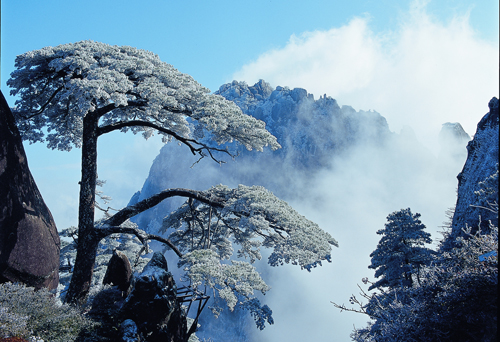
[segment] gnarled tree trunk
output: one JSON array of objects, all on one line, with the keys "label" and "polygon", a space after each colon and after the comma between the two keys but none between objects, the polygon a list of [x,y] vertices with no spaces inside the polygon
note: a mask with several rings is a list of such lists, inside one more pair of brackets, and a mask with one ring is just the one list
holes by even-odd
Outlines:
[{"label": "gnarled tree trunk", "polygon": [[82,301],[88,293],[91,283],[99,240],[94,227],[95,195],[97,175],[97,132],[99,116],[96,113],[89,112],[83,119],[82,152],[82,166],[81,164],[82,175],[80,185],[78,233],[77,253],[72,277],[66,298],[66,302],[76,303]]}]

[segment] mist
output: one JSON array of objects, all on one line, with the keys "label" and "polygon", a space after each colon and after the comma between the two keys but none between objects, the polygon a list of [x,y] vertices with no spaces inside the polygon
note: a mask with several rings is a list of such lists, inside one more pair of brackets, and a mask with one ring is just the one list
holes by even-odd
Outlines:
[{"label": "mist", "polygon": [[[238,324],[243,314],[239,313],[212,320],[210,311],[204,312],[200,336],[235,341],[332,341],[348,341],[354,324],[358,327],[364,326],[369,318],[359,314],[338,311],[330,302],[347,303],[351,295],[359,292],[357,286],[365,276],[373,280],[373,270],[368,269],[370,254],[376,247],[380,237],[376,232],[383,228],[389,213],[408,207],[422,215],[421,219],[434,241],[432,248],[439,242],[448,209],[454,207],[456,200],[457,176],[467,157],[466,146],[468,139],[442,134],[436,154],[422,144],[409,126],[398,133],[388,130],[390,123],[377,113],[325,105],[335,100],[324,98],[315,102],[333,110],[328,116],[307,101],[302,103],[295,113],[281,114],[287,121],[282,124],[285,130],[281,138],[282,150],[245,153],[220,165],[207,158],[196,164],[197,158],[191,154],[186,146],[167,144],[156,158],[137,200],[145,198],[160,190],[173,187],[183,187],[203,190],[220,183],[233,187],[239,184],[264,186],[289,203],[292,207],[330,233],[339,243],[339,248],[332,248],[332,263],[325,263],[309,272],[294,266],[271,267],[267,265],[266,252],[256,266],[272,289],[260,300],[271,307],[275,323],[259,332],[248,318]],[[167,201],[134,219],[141,227],[154,233],[161,223],[162,218],[183,201],[179,199]],[[300,145],[297,141],[303,134],[310,138]],[[350,134],[345,128],[346,119],[353,126]],[[176,264],[176,257],[172,256],[168,265]],[[181,273],[174,271],[177,280]]]},{"label": "mist", "polygon": [[[106,135],[99,139],[98,166],[99,179],[108,180],[102,191],[114,199],[109,205],[117,209],[125,206],[136,191],[142,189],[141,196],[145,197],[156,189],[183,187],[203,190],[221,182],[229,186],[261,184],[267,187],[301,213],[327,231],[339,242],[339,248],[332,249],[332,261],[309,272],[290,265],[272,268],[267,266],[265,258],[257,264],[264,279],[272,288],[262,300],[272,308],[275,324],[259,332],[248,319],[243,324],[250,325],[244,331],[252,341],[348,341],[352,328],[366,325],[369,317],[336,309],[330,302],[347,303],[351,295],[359,292],[357,286],[363,277],[373,278],[369,255],[376,247],[380,237],[375,233],[385,225],[387,215],[397,210],[410,207],[413,213],[419,213],[434,241],[433,246],[438,242],[447,210],[456,204],[457,177],[466,159],[465,141],[450,155],[439,142],[439,132],[444,122],[460,122],[468,134],[473,136],[477,124],[488,109],[487,104],[493,95],[498,97],[498,43],[483,40],[470,25],[467,13],[454,15],[446,22],[439,21],[426,12],[425,2],[414,2],[412,7],[398,18],[400,25],[395,31],[377,32],[372,29],[369,16],[354,17],[342,26],[323,31],[314,31],[293,35],[284,47],[267,51],[232,74],[231,78],[252,84],[262,78],[274,85],[305,88],[317,98],[325,94],[334,98],[342,105],[351,105],[357,110],[376,110],[386,118],[392,136],[381,145],[373,145],[373,140],[359,141],[324,161],[324,165],[314,170],[296,169],[293,163],[297,156],[289,150],[282,159],[274,159],[275,152],[251,152],[249,159],[237,158],[219,166],[208,158],[193,166],[197,160],[186,147],[170,143],[162,148],[163,158],[157,157],[151,169],[151,162],[163,145],[158,139],[145,141],[142,137],[119,133]],[[80,150],[69,152],[54,152],[54,160],[43,160],[43,166],[32,169],[41,190],[58,223],[59,230],[77,223],[77,211]],[[153,230],[169,210],[179,204],[179,200],[165,203],[141,218],[144,225]],[[320,145],[325,135],[324,131],[314,136],[315,144]],[[34,155],[44,146],[39,144],[26,148]],[[144,182],[149,173],[163,176]],[[214,325],[224,329],[226,322],[217,319]],[[303,108],[302,114],[307,122],[309,112]],[[373,127],[366,125],[361,128],[369,132]]]},{"label": "mist", "polygon": [[347,303],[351,295],[358,295],[357,283],[365,287],[360,280],[365,276],[374,281],[373,270],[367,269],[371,262],[369,255],[376,247],[380,237],[376,232],[384,227],[387,215],[397,210],[410,207],[413,212],[422,213],[421,219],[432,236],[434,247],[442,236],[444,222],[448,220],[445,211],[456,204],[457,178],[448,176],[460,172],[466,157],[465,143],[462,147],[462,154],[453,158],[438,159],[428,150],[411,137],[394,135],[394,142],[383,148],[360,144],[349,150],[349,154],[332,159],[330,167],[317,173],[307,189],[300,195],[287,199],[292,206],[302,214],[316,222],[338,240],[340,246],[332,251],[332,263],[323,265],[310,273],[287,266],[281,269],[275,268],[267,272],[269,283],[272,289],[265,299],[273,311],[276,324],[262,331],[253,331],[254,341],[276,341],[280,340],[295,341],[349,341],[349,335],[354,325],[359,328],[369,320],[367,316],[349,312],[341,312],[329,302]]},{"label": "mist", "polygon": [[385,225],[387,215],[404,207],[418,213],[432,236],[434,248],[442,236],[443,226],[449,219],[446,212],[456,204],[457,177],[466,159],[466,140],[450,151],[438,135],[445,122],[459,122],[471,137],[474,133],[478,122],[488,110],[488,101],[498,94],[498,42],[483,40],[470,25],[468,13],[453,13],[447,21],[440,21],[426,11],[427,2],[413,1],[408,11],[400,14],[398,28],[393,31],[378,32],[373,30],[368,16],[355,17],[342,26],[323,31],[312,31],[292,36],[284,47],[267,51],[234,73],[233,78],[252,84],[262,78],[275,86],[303,87],[317,96],[325,94],[336,99],[341,104],[364,110],[375,109],[386,118],[394,140],[380,149],[364,142],[351,147],[348,153],[333,157],[326,168],[288,185],[299,184],[294,190],[296,194],[285,198],[294,208],[332,234],[339,241],[339,248],[332,251],[332,262],[307,273],[289,266],[268,270],[266,280],[272,288],[265,300],[273,310],[275,325],[253,333],[253,341],[348,341],[353,327],[366,326],[367,316],[335,309],[329,301],[348,304],[350,295],[359,293],[358,285],[363,277],[373,278],[369,255],[376,247],[380,237],[375,233]]}]

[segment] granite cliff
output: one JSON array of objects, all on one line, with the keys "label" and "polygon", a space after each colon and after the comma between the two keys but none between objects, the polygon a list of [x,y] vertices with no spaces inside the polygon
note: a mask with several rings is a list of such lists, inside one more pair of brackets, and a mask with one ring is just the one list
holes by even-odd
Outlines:
[{"label": "granite cliff", "polygon": [[51,290],[57,288],[59,279],[58,275],[60,243],[56,227],[53,218],[40,193],[29,169],[20,134],[14,122],[14,118],[3,95],[0,92],[0,282],[20,282],[36,288],[45,287]]}]

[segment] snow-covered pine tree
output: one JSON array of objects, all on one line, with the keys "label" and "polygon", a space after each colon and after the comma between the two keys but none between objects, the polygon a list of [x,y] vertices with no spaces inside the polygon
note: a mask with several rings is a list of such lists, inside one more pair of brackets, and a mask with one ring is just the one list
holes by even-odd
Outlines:
[{"label": "snow-covered pine tree", "polygon": [[[483,230],[479,227],[463,227],[463,234],[457,237],[452,248],[442,248],[449,243],[447,235],[440,241],[438,251],[434,252],[432,264],[422,266],[418,286],[408,287],[398,286],[383,288],[363,277],[363,284],[371,284],[370,289],[377,288],[373,293],[366,292],[359,286],[360,294],[368,303],[364,303],[354,295],[349,300],[351,304],[358,307],[351,308],[331,302],[340,310],[360,313],[371,317],[366,328],[354,328],[351,339],[357,342],[385,341],[390,342],[415,341],[497,341],[498,285],[498,227],[494,221],[488,223],[489,227]],[[482,209],[498,215],[498,185],[498,163],[497,170],[480,183],[481,190],[476,192],[476,203],[483,203]],[[452,230],[451,221],[448,228]]]},{"label": "snow-covered pine tree", "polygon": [[[146,139],[156,133],[163,135],[165,143],[173,139],[187,146],[193,154],[220,162],[219,153],[235,157],[230,151],[209,145],[211,141],[220,144],[236,141],[248,149],[262,151],[266,145],[274,150],[280,147],[275,138],[265,128],[265,123],[245,114],[232,102],[210,93],[190,76],[181,73],[152,53],[127,46],[113,46],[91,41],[83,41],[29,52],[16,57],[16,69],[7,82],[12,89],[10,94],[19,96],[14,113],[18,126],[25,140],[32,142],[48,142],[47,146],[52,149],[69,150],[73,147],[82,148],[77,253],[70,285],[65,299],[69,302],[83,301],[90,288],[99,241],[112,234],[121,233],[135,234],[144,244],[153,239],[166,244],[181,258],[188,269],[194,267],[202,273],[209,270],[200,269],[200,260],[213,262],[213,257],[224,259],[226,254],[213,253],[209,243],[203,251],[208,258],[198,256],[199,249],[184,254],[168,239],[147,233],[127,224],[129,219],[168,198],[176,196],[188,198],[198,206],[202,202],[202,215],[209,207],[225,221],[219,228],[234,229],[232,233],[221,235],[222,240],[230,237],[242,247],[240,255],[253,261],[259,254],[254,250],[261,246],[273,249],[271,264],[293,263],[308,269],[330,258],[331,245],[338,245],[333,238],[310,221],[306,221],[272,194],[245,188],[231,189],[219,188],[203,191],[184,189],[168,189],[123,209],[98,223],[94,223],[97,177],[97,143],[100,136],[115,131],[142,133]],[[248,263],[241,262],[225,268],[228,287],[222,291],[231,304],[234,298],[227,291],[236,291],[248,298],[248,309],[259,316],[256,320],[258,324],[270,313],[252,301],[250,289],[264,290],[266,286],[262,285]],[[232,276],[241,269],[248,271],[248,278],[243,281]],[[216,237],[209,225],[206,231]],[[266,208],[266,203],[274,204]]]},{"label": "snow-covered pine tree", "polygon": [[[357,342],[385,341],[390,342],[415,341],[485,341],[490,342],[497,341],[498,283],[498,257],[496,252],[498,248],[498,227],[491,224],[487,232],[477,231],[471,235],[471,227],[464,231],[464,237],[458,237],[454,248],[437,254],[433,263],[422,270],[421,285],[413,287],[397,287],[386,289],[380,288],[372,293],[367,293],[360,286],[361,296],[368,301],[364,303],[353,294],[349,302],[358,308],[349,308],[344,305],[333,304],[339,309],[368,315],[371,320],[365,328],[354,328],[351,339]],[[363,282],[373,284],[364,277]]]},{"label": "snow-covered pine tree", "polygon": [[114,46],[92,41],[82,41],[28,52],[16,57],[16,69],[7,83],[12,89],[10,94],[19,96],[14,113],[18,126],[25,140],[32,142],[47,142],[50,149],[69,150],[73,147],[82,148],[82,177],[80,183],[78,234],[79,242],[73,277],[67,296],[68,301],[79,301],[88,292],[98,243],[103,236],[98,237],[94,228],[94,211],[97,176],[97,142],[99,137],[113,131],[141,133],[146,139],[156,133],[163,135],[165,143],[173,139],[190,147],[192,153],[202,157],[208,155],[215,160],[214,152],[229,152],[202,143],[197,137],[210,133],[213,140],[219,144],[236,140],[248,148],[260,150],[269,145],[274,149],[280,147],[276,140],[266,129],[263,122],[243,114],[235,104],[209,92],[190,76],[180,72],[151,52],[126,46]]},{"label": "snow-covered pine tree", "polygon": [[375,269],[375,277],[380,279],[370,286],[369,290],[381,287],[412,287],[415,280],[419,281],[420,278],[419,273],[422,266],[429,263],[431,256],[431,250],[423,246],[432,242],[430,234],[424,231],[425,226],[419,219],[420,213],[412,214],[410,208],[406,208],[392,213],[387,218],[387,222],[384,228],[376,232],[382,236],[375,251],[370,254],[371,260],[371,264],[368,268]]}]

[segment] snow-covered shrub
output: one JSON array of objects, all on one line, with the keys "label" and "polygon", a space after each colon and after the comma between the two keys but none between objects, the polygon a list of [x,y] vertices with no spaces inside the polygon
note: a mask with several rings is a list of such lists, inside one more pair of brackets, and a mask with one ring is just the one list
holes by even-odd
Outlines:
[{"label": "snow-covered shrub", "polygon": [[30,335],[30,332],[27,328],[27,322],[29,317],[9,312],[9,308],[1,306],[0,309],[0,338],[6,338],[16,336],[26,337]]},{"label": "snow-covered shrub", "polygon": [[57,342],[63,342],[74,341],[79,335],[86,334],[90,334],[97,325],[87,318],[76,308],[65,304],[61,304],[59,300],[47,290],[43,289],[36,291],[33,288],[22,285],[9,283],[0,284],[0,337],[19,336],[26,338],[33,336],[44,341]]}]

